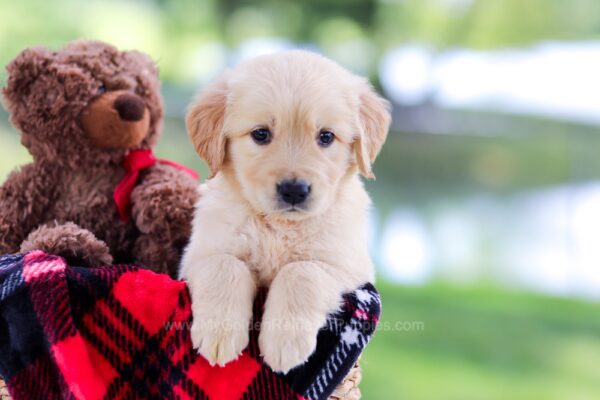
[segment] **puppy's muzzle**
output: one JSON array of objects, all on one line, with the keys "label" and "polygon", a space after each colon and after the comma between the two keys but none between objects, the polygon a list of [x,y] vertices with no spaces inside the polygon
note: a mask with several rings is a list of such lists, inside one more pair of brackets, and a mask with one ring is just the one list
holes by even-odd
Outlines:
[{"label": "puppy's muzzle", "polygon": [[277,184],[277,192],[281,201],[292,206],[300,205],[306,201],[309,195],[311,190],[311,186],[306,182],[302,180],[292,179],[290,180],[284,180]]}]

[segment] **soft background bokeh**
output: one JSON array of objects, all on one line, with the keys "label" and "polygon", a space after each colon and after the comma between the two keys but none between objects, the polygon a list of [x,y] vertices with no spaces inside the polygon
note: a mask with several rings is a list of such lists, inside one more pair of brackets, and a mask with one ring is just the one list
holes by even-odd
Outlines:
[{"label": "soft background bokeh", "polygon": [[[394,105],[394,126],[375,168],[377,180],[367,184],[374,198],[372,254],[378,265],[384,305],[382,325],[363,358],[364,380],[362,387],[365,399],[600,399],[600,155],[600,2],[594,0],[416,0],[194,1],[0,0],[0,64],[4,65],[26,46],[43,45],[57,48],[74,38],[98,38],[124,49],[139,49],[152,55],[160,67],[167,112],[165,131],[158,153],[207,172],[187,142],[182,117],[193,92],[225,68],[255,54],[299,47],[320,51],[358,73],[367,75]],[[0,112],[0,179],[29,158],[5,112]],[[0,84],[7,76],[1,71]]]}]

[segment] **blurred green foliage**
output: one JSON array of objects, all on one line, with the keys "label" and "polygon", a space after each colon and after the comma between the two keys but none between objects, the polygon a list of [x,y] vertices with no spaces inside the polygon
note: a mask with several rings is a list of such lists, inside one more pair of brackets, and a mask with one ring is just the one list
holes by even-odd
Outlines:
[{"label": "blurred green foliage", "polygon": [[569,182],[573,183],[600,180],[600,159],[597,155],[600,148],[600,138],[596,128],[551,122],[542,131],[534,130],[521,132],[517,135],[507,132],[501,135],[481,136],[468,132],[463,135],[432,135],[410,132],[394,132],[387,141],[374,167],[378,180],[367,183],[373,191],[383,190],[388,195],[379,197],[384,205],[390,200],[390,208],[400,198],[416,201],[425,197],[435,197],[442,192],[444,197],[461,196],[483,192],[495,195],[512,194],[516,192],[544,188]]},{"label": "blurred green foliage", "polygon": [[[524,45],[541,40],[577,40],[598,38],[600,31],[600,2],[593,0],[371,0],[308,0],[300,2],[288,0],[249,1],[245,0],[89,0],[85,1],[71,0],[0,0],[0,64],[4,65],[25,47],[40,45],[59,47],[69,40],[82,37],[105,40],[124,48],[135,48],[149,53],[159,62],[163,79],[179,83],[193,80],[199,69],[210,68],[215,58],[224,57],[213,45],[221,42],[233,49],[246,39],[265,37],[283,37],[295,42],[318,44],[327,55],[343,59],[343,51],[336,45],[347,40],[363,41],[362,54],[367,70],[376,76],[376,60],[386,49],[407,42],[422,42],[441,49],[458,46],[481,48]],[[0,83],[6,78],[1,72]]]}]

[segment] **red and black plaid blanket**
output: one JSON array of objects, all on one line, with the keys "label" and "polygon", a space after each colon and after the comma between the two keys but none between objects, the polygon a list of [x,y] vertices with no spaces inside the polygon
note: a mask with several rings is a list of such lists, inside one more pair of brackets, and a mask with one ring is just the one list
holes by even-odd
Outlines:
[{"label": "red and black plaid blanket", "polygon": [[[251,342],[240,358],[223,367],[212,367],[192,349],[188,328],[191,321],[190,300],[184,283],[131,265],[121,265],[99,268],[82,268],[68,265],[62,258],[37,252],[0,257],[0,374],[5,380],[14,399],[172,399],[312,399],[325,399],[350,370],[375,329],[380,309],[380,299],[374,287],[370,283],[345,296],[345,310],[331,317],[319,334],[317,349],[308,362],[285,375],[273,373],[261,360],[257,343],[259,324],[251,323]],[[266,291],[260,291],[255,303],[254,316],[256,321],[260,321]]]}]

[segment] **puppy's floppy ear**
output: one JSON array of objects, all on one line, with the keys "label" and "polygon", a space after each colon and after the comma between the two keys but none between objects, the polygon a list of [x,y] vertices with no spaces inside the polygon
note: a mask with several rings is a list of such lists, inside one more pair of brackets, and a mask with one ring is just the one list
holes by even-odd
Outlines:
[{"label": "puppy's floppy ear", "polygon": [[388,101],[379,96],[369,84],[366,84],[359,97],[360,105],[359,117],[360,131],[354,144],[356,158],[360,173],[367,178],[375,178],[370,167],[376,158],[387,136],[389,127],[391,122],[390,105]]},{"label": "puppy's floppy ear", "polygon": [[223,131],[223,125],[227,103],[228,87],[227,78],[225,75],[201,93],[194,101],[191,105],[186,117],[186,123],[188,134],[197,152],[207,163],[211,171],[211,177],[215,175],[221,167],[225,159],[226,141],[225,135]]}]

